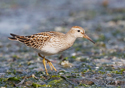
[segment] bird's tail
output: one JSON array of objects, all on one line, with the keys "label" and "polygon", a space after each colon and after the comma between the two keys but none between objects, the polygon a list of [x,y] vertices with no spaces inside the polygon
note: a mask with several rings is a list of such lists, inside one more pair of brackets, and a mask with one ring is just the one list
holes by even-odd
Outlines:
[{"label": "bird's tail", "polygon": [[18,37],[20,36],[15,34],[10,33],[10,35],[13,37],[8,37],[9,40],[17,40],[17,36]]}]

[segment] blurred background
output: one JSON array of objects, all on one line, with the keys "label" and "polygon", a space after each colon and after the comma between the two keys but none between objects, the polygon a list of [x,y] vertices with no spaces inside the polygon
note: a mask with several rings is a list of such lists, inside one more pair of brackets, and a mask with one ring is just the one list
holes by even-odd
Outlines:
[{"label": "blurred background", "polygon": [[[60,54],[54,56],[48,57],[53,63],[58,71],[70,72],[68,74],[71,72],[75,74],[79,73],[79,77],[90,78],[96,79],[93,84],[97,86],[99,85],[103,86],[107,85],[123,86],[125,82],[122,80],[125,80],[125,76],[123,74],[125,71],[125,0],[68,0],[0,0],[0,77],[4,77],[9,74],[6,72],[11,72],[10,77],[15,76],[21,74],[16,74],[12,73],[16,70],[16,72],[20,72],[29,74],[33,71],[43,71],[44,74],[44,69],[41,61],[36,52],[30,48],[18,42],[8,40],[9,34],[13,33],[21,35],[27,35],[34,34],[39,32],[48,31],[57,31],[65,33],[73,26],[79,26],[83,27],[86,31],[87,35],[91,37],[96,43],[94,46],[90,41],[84,39],[77,39],[73,47],[66,51]],[[99,81],[105,76],[106,80]],[[95,75],[92,70],[93,70],[99,74]],[[119,81],[120,79],[121,84],[117,84],[116,81],[120,82]],[[97,80],[95,77],[100,76]],[[110,83],[111,79],[114,84]],[[108,83],[104,82],[108,81]],[[80,70],[75,70],[78,69]],[[106,74],[111,74],[109,75]]]},{"label": "blurred background", "polygon": [[[90,1],[82,0],[77,0],[79,1],[71,0],[73,1],[62,0],[58,1],[58,0],[35,0],[0,0],[0,32],[2,36],[7,35],[11,32],[13,33],[24,34],[26,31],[26,34],[30,34],[46,30],[53,30],[60,27],[68,28],[68,29],[75,25],[81,26],[88,29],[93,31],[93,30],[97,28],[94,26],[101,26],[105,25],[105,27],[110,26],[114,27],[113,22],[115,21],[115,19],[121,22],[122,23],[124,23],[120,21],[125,19],[122,14],[124,14],[125,2],[124,0],[88,0]],[[117,13],[118,11],[119,13],[119,14]]]}]

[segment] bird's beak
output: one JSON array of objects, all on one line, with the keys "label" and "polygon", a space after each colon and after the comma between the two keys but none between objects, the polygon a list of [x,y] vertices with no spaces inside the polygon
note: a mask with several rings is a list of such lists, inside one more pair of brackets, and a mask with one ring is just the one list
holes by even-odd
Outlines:
[{"label": "bird's beak", "polygon": [[89,37],[85,34],[83,34],[83,37],[89,40],[93,43],[95,44],[95,42]]}]

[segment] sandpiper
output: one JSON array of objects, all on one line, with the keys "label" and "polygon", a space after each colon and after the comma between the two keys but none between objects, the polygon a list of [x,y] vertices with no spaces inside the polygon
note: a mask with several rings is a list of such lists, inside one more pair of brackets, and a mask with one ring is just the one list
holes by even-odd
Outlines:
[{"label": "sandpiper", "polygon": [[85,34],[85,30],[82,27],[78,26],[74,26],[65,34],[59,32],[51,31],[47,32],[43,32],[27,36],[22,36],[10,33],[11,36],[13,36],[8,38],[11,40],[15,40],[23,43],[30,47],[34,48],[38,51],[38,55],[43,58],[43,64],[46,71],[47,76],[48,74],[48,72],[46,66],[46,60],[49,65],[51,70],[55,69],[53,70],[57,71],[55,67],[53,65],[50,60],[46,59],[45,56],[48,56],[56,54],[65,50],[71,47],[75,41],[78,37],[83,37],[89,40],[94,43],[95,43],[94,41]]}]

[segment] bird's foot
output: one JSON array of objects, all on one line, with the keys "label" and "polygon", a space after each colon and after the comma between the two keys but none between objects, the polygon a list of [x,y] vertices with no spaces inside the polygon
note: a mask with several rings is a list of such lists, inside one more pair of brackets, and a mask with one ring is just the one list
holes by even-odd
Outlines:
[{"label": "bird's foot", "polygon": [[53,70],[58,71],[56,69],[51,62],[51,60],[50,62],[47,58],[46,60],[49,65],[51,70],[55,69]]},{"label": "bird's foot", "polygon": [[44,56],[40,55],[40,53],[37,54],[42,58],[43,58],[43,64],[47,75],[49,75],[46,67],[46,60],[49,65],[51,70],[55,69],[53,70],[57,71],[55,67],[53,65],[50,60],[46,59]]}]

